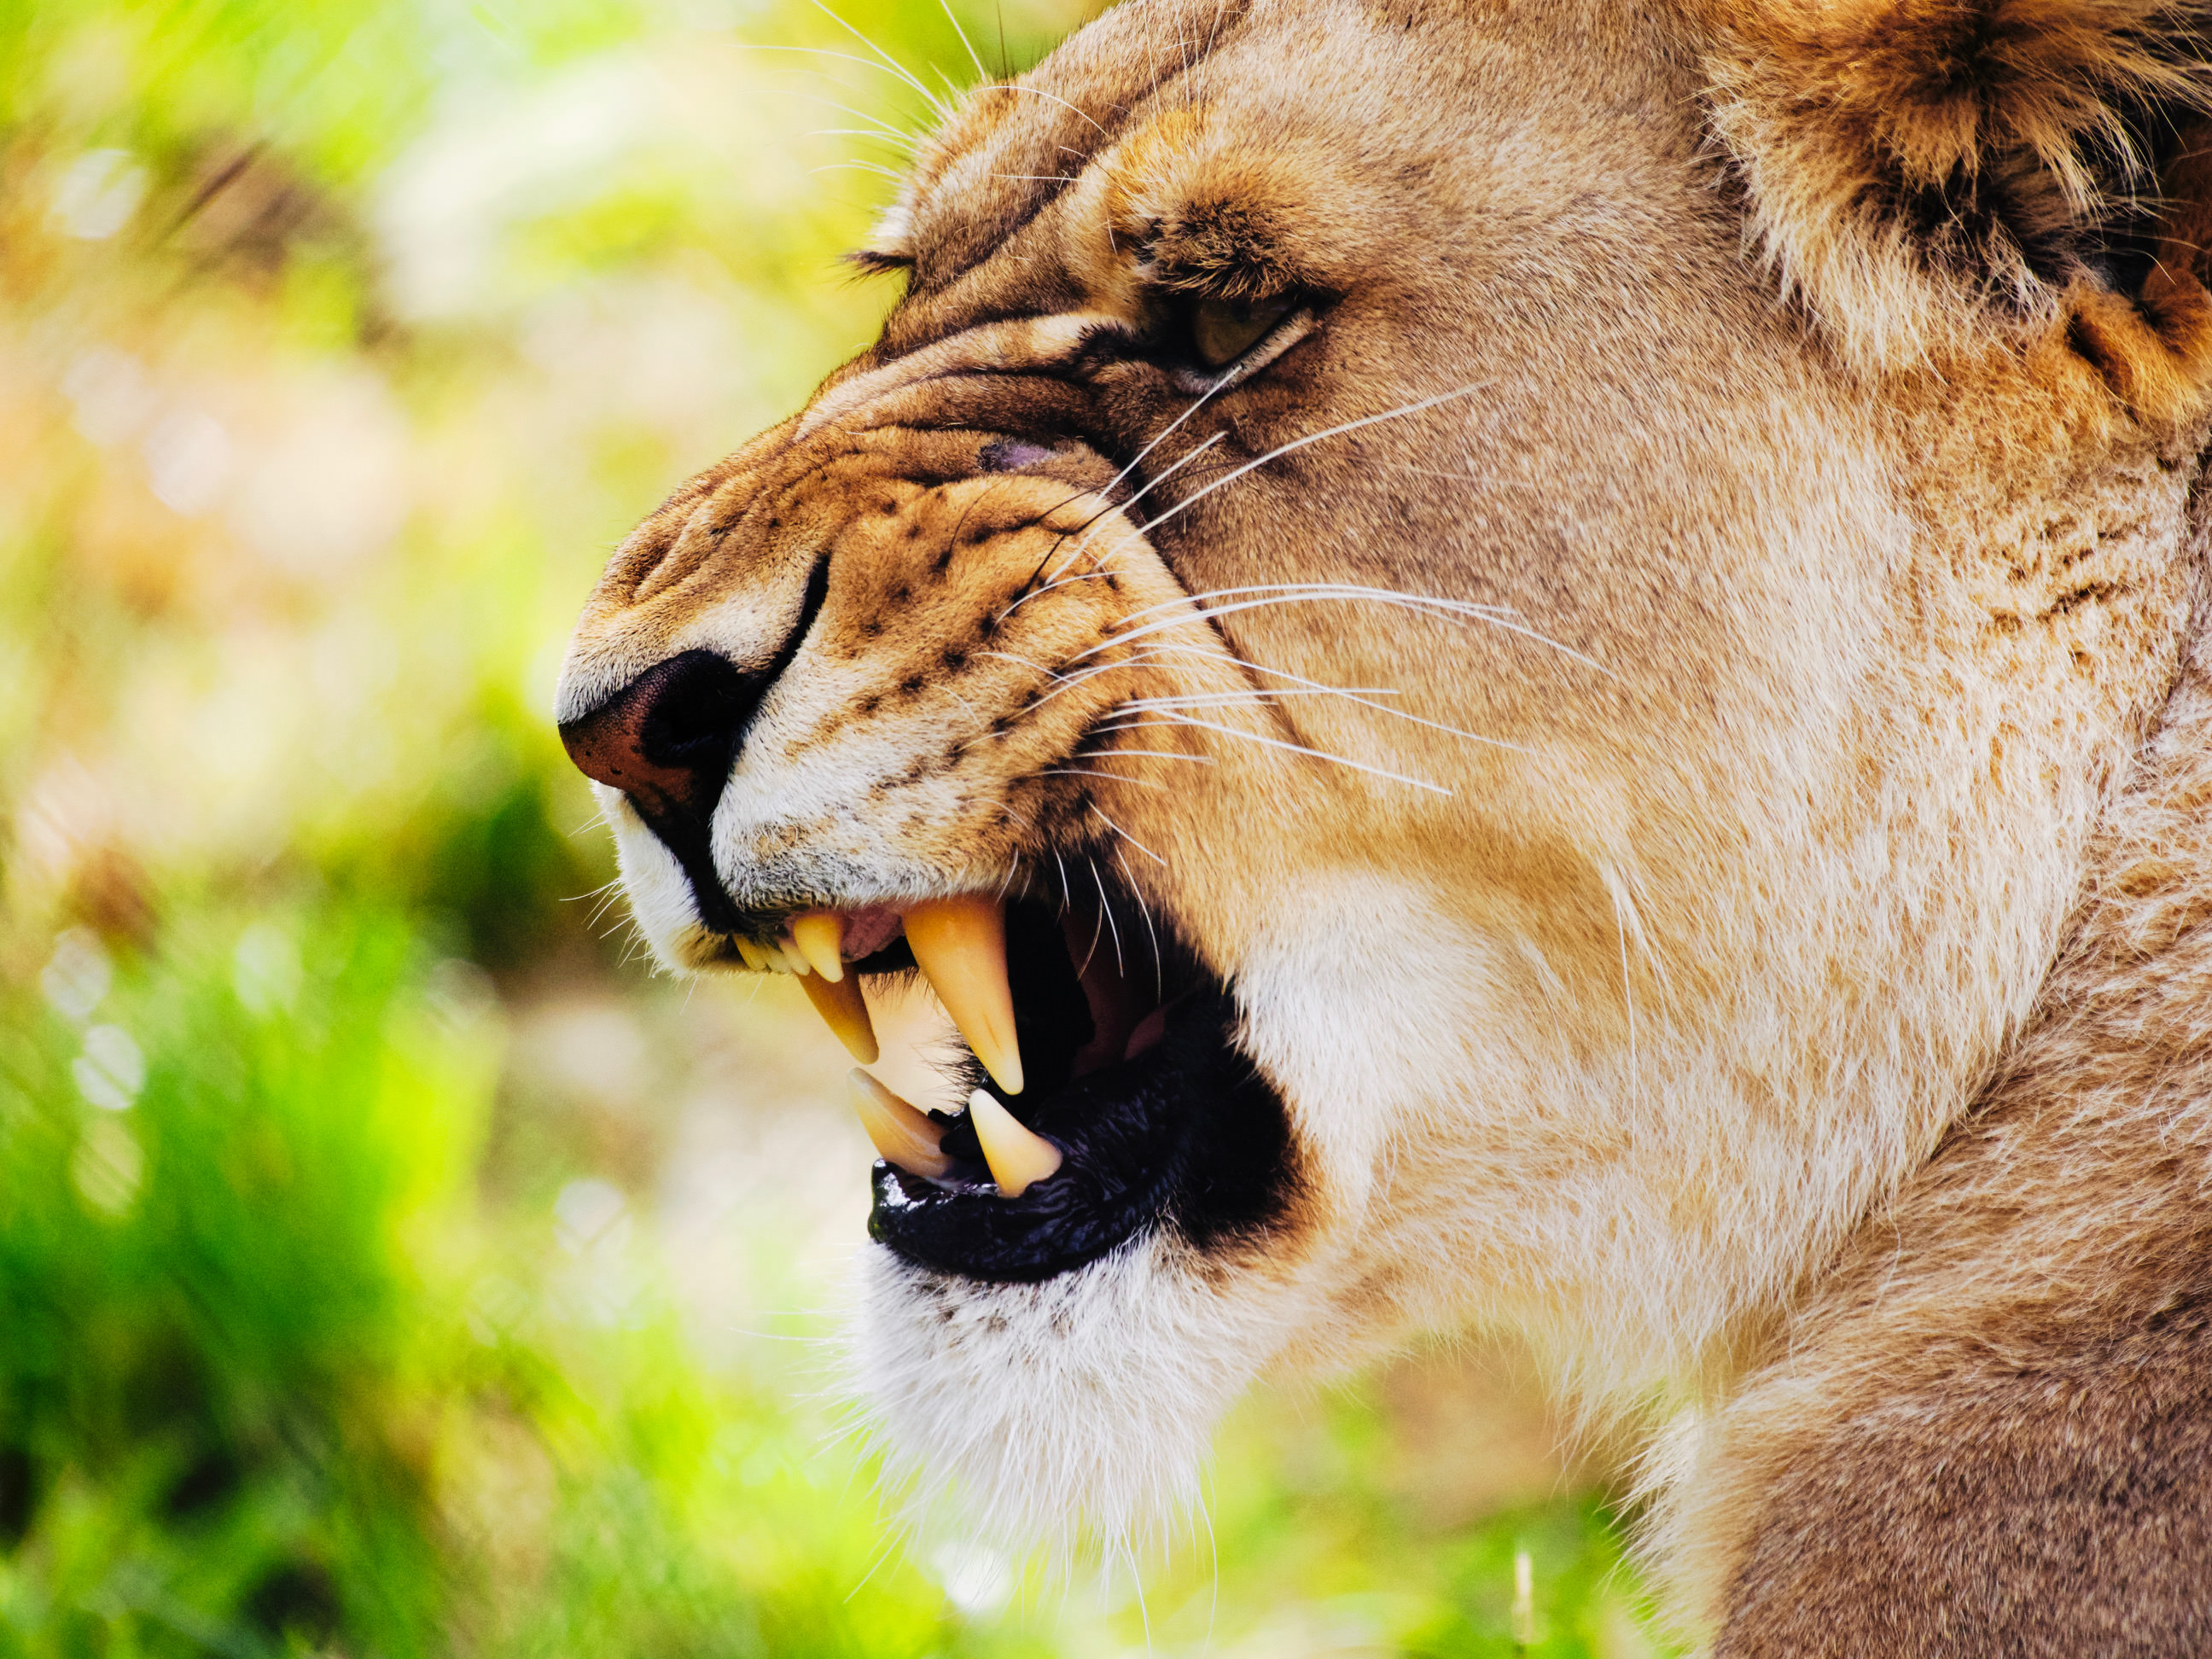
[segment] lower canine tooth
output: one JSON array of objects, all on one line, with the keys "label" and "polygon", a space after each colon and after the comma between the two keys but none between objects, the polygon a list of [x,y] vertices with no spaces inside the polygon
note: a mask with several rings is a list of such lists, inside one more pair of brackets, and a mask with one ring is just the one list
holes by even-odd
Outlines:
[{"label": "lower canine tooth", "polygon": [[848,1073],[852,1094],[864,1130],[880,1157],[902,1170],[927,1177],[940,1178],[950,1171],[952,1161],[939,1150],[941,1131],[927,1116],[858,1068]]},{"label": "lower canine tooth", "polygon": [[854,1058],[864,1065],[873,1064],[879,1056],[878,1043],[856,977],[831,981],[817,973],[801,976],[799,985],[819,1015]]},{"label": "lower canine tooth", "polygon": [[1003,905],[977,895],[918,903],[902,913],[906,936],[916,962],[969,1045],[992,1078],[1009,1093],[1021,1093],[1024,1079],[1007,975]]},{"label": "lower canine tooth", "polygon": [[811,911],[794,918],[791,925],[792,939],[800,955],[823,979],[835,982],[844,979],[844,969],[842,956],[843,922],[842,917],[831,911]]},{"label": "lower canine tooth", "polygon": [[988,1091],[977,1088],[969,1097],[969,1111],[987,1163],[1002,1196],[1018,1199],[1030,1186],[1049,1177],[1059,1170],[1064,1158],[1060,1148],[1022,1124]]}]

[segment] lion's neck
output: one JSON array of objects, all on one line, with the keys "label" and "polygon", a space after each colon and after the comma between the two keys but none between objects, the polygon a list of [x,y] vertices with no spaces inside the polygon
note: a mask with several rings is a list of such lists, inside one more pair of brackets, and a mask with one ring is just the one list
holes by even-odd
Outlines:
[{"label": "lion's neck", "polygon": [[1990,1081],[1927,1164],[1856,1231],[1814,1291],[1780,1324],[1758,1366],[1699,1431],[1693,1462],[1659,1507],[1685,1605],[1714,1614],[1778,1480],[1872,1437],[1869,1424],[1940,1419],[1983,1394],[2018,1389],[2021,1376],[2071,1375],[2099,1354],[2128,1352],[2204,1297],[2212,1240],[2203,1193],[2212,1163],[2212,636],[2200,595],[2195,638],[2158,726],[2095,837],[2081,908],[2032,1014]]}]

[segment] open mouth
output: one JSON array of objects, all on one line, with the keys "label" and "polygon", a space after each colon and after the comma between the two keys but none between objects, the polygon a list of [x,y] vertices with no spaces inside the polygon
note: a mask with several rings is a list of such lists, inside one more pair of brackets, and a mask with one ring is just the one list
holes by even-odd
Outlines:
[{"label": "open mouth", "polygon": [[962,1112],[922,1111],[856,1069],[854,1102],[881,1160],[874,1169],[871,1236],[915,1264],[985,1281],[1036,1281],[1085,1265],[1148,1230],[1168,1226],[1203,1249],[1265,1231],[1283,1211],[1291,1177],[1288,1123],[1282,1103],[1234,1044],[1236,1012],[1231,992],[1127,896],[1108,888],[1089,904],[965,896],[849,911],[813,910],[791,918],[769,939],[730,937],[728,952],[750,966],[798,973],[811,1000],[856,1060],[874,1062],[878,1048],[861,984],[918,972],[928,980],[966,1044],[954,1063],[967,1104]]}]

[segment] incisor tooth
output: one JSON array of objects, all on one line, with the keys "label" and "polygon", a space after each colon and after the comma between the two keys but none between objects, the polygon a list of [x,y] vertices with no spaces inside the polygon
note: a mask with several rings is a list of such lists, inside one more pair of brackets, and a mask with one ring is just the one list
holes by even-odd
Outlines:
[{"label": "incisor tooth", "polygon": [[848,1074],[854,1101],[866,1133],[881,1158],[901,1169],[928,1177],[943,1177],[951,1168],[951,1160],[939,1149],[942,1132],[927,1116],[857,1067]]},{"label": "incisor tooth", "polygon": [[794,918],[791,925],[793,940],[801,956],[823,979],[834,982],[845,978],[842,954],[843,919],[832,911],[812,911]]},{"label": "incisor tooth", "polygon": [[1003,905],[979,895],[920,902],[903,913],[905,933],[917,963],[974,1053],[994,1079],[1009,1093],[1019,1094],[1024,1080],[1007,976]]},{"label": "incisor tooth", "polygon": [[863,1065],[872,1064],[878,1059],[879,1046],[857,979],[830,981],[817,973],[800,977],[799,985],[819,1015],[848,1051]]},{"label": "incisor tooth", "polygon": [[971,1095],[968,1109],[986,1160],[1002,1196],[1018,1199],[1030,1185],[1050,1177],[1062,1165],[1061,1150],[1022,1124],[988,1091],[978,1088]]},{"label": "incisor tooth", "polygon": [[734,936],[733,941],[741,958],[749,969],[755,971],[768,971],[768,961],[766,954],[760,946],[750,939],[742,936]]}]

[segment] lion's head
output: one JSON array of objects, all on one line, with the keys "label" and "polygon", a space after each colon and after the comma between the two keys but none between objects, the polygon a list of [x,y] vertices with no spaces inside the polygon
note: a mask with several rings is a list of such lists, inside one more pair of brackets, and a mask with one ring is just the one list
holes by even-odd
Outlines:
[{"label": "lion's head", "polygon": [[583,614],[559,695],[569,750],[601,785],[636,919],[676,971],[789,968],[864,1056],[866,985],[921,964],[969,1040],[964,1116],[871,1098],[879,1164],[861,1347],[866,1384],[898,1449],[1014,1528],[1125,1519],[1178,1492],[1219,1413],[1263,1366],[1342,1363],[1414,1328],[1481,1321],[1520,1330],[1595,1396],[1622,1400],[1724,1379],[1850,1224],[1929,1153],[2039,994],[2105,798],[2175,674],[2195,588],[2186,538],[2209,343],[2178,6],[2151,3],[1425,3],[1420,0],[1130,0],[1013,84],[981,88],[929,144],[860,262],[904,279],[881,337],[791,419],[684,484],[621,546]]}]

